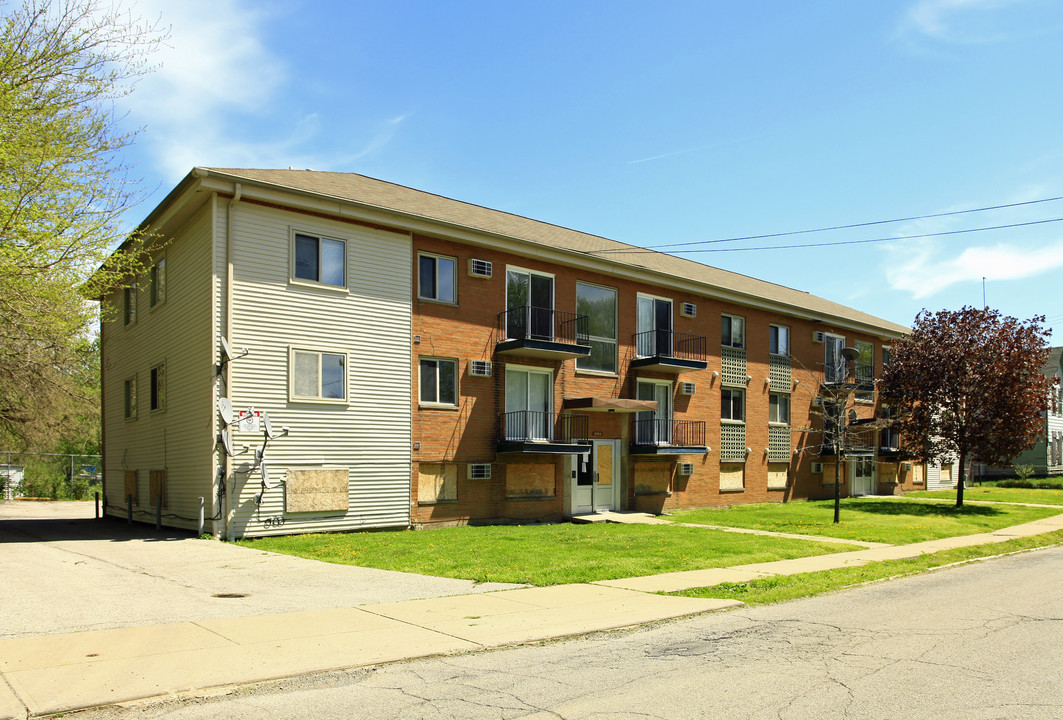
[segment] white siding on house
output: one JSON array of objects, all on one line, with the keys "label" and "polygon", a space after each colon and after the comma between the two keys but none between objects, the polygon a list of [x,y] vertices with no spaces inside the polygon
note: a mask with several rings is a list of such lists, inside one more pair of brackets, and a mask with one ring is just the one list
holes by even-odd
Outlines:
[{"label": "white siding on house", "polygon": [[[133,518],[152,523],[156,514],[149,497],[149,479],[151,470],[166,470],[167,476],[163,522],[167,525],[192,529],[198,525],[199,497],[204,497],[208,519],[212,511],[213,462],[209,448],[213,445],[212,412],[214,372],[210,322],[211,292],[211,203],[198,210],[160,252],[166,257],[166,300],[152,309],[148,276],[140,276],[137,321],[125,326],[122,313],[122,289],[104,298],[101,327],[104,441],[104,484],[108,514],[125,517],[124,472],[137,471],[139,483]],[[165,362],[165,410],[154,413],[149,408],[151,367]],[[136,420],[124,420],[124,381],[136,373],[138,387],[138,410]]]},{"label": "white siding on house", "polygon": [[[270,442],[265,461],[272,484],[284,479],[288,470],[334,467],[349,469],[348,509],[286,514],[283,484],[265,492],[260,506],[253,499],[261,489],[261,473],[252,452],[233,459],[232,487],[234,515],[230,535],[247,536],[298,532],[405,526],[410,522],[411,426],[412,241],[409,236],[240,201],[235,207],[233,225],[234,297],[230,343],[235,351],[246,346],[250,354],[232,363],[231,399],[237,412],[251,407],[269,413],[275,430],[288,425],[291,433]],[[347,404],[289,401],[289,355],[291,347],[347,354]],[[290,282],[290,246],[292,230],[346,242],[347,291]],[[233,430],[234,446],[261,447],[264,435]],[[224,229],[219,235],[224,279]],[[224,216],[225,202],[219,202],[219,216]]]}]

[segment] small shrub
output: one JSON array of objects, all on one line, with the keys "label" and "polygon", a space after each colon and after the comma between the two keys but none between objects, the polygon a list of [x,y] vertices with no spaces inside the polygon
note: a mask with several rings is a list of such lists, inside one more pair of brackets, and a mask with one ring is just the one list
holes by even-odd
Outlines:
[{"label": "small shrub", "polygon": [[1035,469],[1033,465],[1016,465],[1014,468],[1016,474],[1020,481],[1029,481],[1029,478],[1034,475]]}]

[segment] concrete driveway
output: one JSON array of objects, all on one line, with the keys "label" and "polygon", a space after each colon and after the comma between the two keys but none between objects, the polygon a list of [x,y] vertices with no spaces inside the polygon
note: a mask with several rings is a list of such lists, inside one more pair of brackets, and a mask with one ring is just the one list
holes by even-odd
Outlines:
[{"label": "concrete driveway", "polygon": [[86,630],[325,609],[490,591],[521,586],[495,583],[484,583],[322,563],[194,537],[186,532],[140,524],[129,525],[117,519],[95,520],[93,502],[51,502],[1,501],[0,506],[0,622],[0,639]]}]

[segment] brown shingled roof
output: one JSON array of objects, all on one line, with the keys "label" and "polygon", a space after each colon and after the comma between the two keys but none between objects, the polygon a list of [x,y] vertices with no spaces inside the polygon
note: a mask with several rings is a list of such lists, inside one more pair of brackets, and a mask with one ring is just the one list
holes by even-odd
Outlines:
[{"label": "brown shingled roof", "polygon": [[643,268],[702,284],[709,295],[715,289],[747,296],[821,315],[825,320],[833,318],[873,327],[892,335],[909,333],[908,328],[808,293],[689,260],[657,252],[629,253],[596,251],[640,249],[628,244],[425,192],[356,174],[305,170],[202,168],[211,174],[286,188],[355,204],[379,208],[425,220],[442,222],[534,244],[582,253],[623,266]]}]

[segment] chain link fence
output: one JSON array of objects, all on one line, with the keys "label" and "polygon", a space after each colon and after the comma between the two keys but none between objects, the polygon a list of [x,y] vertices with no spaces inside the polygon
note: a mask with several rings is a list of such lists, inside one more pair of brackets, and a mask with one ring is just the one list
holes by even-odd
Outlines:
[{"label": "chain link fence", "polygon": [[82,500],[90,498],[94,492],[100,488],[102,476],[101,455],[30,453],[11,451],[0,451],[0,498],[6,499],[25,498],[37,498],[59,500]]}]

